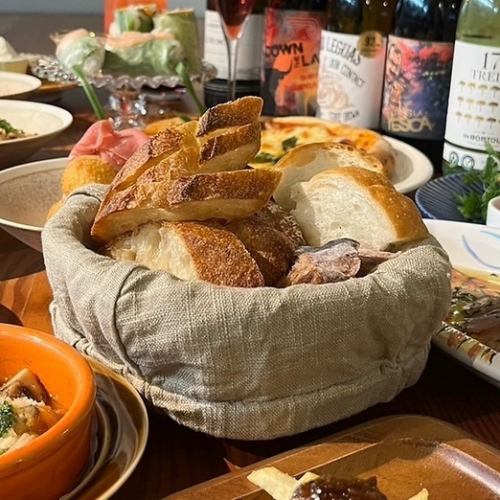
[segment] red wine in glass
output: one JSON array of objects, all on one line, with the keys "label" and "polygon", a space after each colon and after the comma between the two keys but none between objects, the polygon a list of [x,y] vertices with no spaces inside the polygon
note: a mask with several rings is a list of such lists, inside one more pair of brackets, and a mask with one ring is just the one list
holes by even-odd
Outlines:
[{"label": "red wine in glass", "polygon": [[228,95],[229,99],[234,100],[235,96],[237,61],[239,42],[245,27],[245,23],[255,4],[256,0],[215,0],[216,8],[220,16],[226,43],[228,55]]}]

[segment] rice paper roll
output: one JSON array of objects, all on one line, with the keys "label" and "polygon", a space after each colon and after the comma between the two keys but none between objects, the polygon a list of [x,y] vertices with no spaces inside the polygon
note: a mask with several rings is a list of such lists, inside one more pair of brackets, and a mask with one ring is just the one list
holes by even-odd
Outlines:
[{"label": "rice paper roll", "polygon": [[86,29],[79,29],[70,32],[63,36],[56,48],[56,56],[62,65],[68,70],[72,70],[75,65],[80,66],[85,74],[89,75],[93,75],[99,72],[103,65],[105,57],[105,50],[103,44],[93,33],[89,33]]},{"label": "rice paper roll", "polygon": [[144,4],[140,5],[134,5],[122,8],[119,8],[114,11],[114,20],[109,29],[109,35],[116,36],[127,31],[149,32],[154,28],[153,17],[156,13],[157,8],[155,4]]},{"label": "rice paper roll", "polygon": [[154,33],[166,33],[170,34],[182,45],[185,55],[185,60],[190,74],[197,74],[201,73],[201,66],[200,45],[197,20],[193,9],[178,9],[157,14],[154,18]]},{"label": "rice paper roll", "polygon": [[108,37],[106,44],[106,56],[103,69],[108,72],[126,74],[133,76],[143,75],[147,76],[162,75],[174,75],[176,65],[184,59],[184,52],[180,43],[169,34],[156,34],[148,33],[128,32],[116,37]]}]

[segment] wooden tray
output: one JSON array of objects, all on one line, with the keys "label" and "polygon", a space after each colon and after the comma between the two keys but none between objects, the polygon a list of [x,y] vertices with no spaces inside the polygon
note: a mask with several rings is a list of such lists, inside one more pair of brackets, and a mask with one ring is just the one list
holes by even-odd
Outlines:
[{"label": "wooden tray", "polygon": [[375,420],[305,447],[299,448],[177,493],[168,498],[191,500],[200,499],[227,499],[268,500],[270,496],[249,482],[246,477],[251,471],[271,465],[291,475],[298,476],[309,470],[319,474],[329,473],[339,477],[357,477],[365,478],[375,475],[380,489],[391,500],[407,500],[425,487],[429,492],[429,500],[473,500],[500,499],[500,452],[480,442],[454,426],[432,418],[417,416],[398,416]]}]

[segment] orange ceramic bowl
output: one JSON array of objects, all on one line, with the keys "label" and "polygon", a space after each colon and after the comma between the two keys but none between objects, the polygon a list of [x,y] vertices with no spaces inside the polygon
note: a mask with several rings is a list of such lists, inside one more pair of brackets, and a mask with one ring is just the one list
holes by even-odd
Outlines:
[{"label": "orange ceramic bowl", "polygon": [[29,368],[37,375],[58,406],[67,412],[52,428],[23,447],[0,456],[0,496],[4,498],[27,499],[56,499],[73,488],[77,483],[88,463],[90,454],[91,434],[91,423],[95,398],[95,385],[93,373],[85,358],[68,345],[49,335],[27,328],[0,324],[0,382],[3,382],[23,368]]}]

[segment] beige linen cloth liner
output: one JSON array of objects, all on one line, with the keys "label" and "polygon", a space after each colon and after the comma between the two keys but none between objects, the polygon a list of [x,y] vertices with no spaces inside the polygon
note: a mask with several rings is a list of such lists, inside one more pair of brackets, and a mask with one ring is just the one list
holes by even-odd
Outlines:
[{"label": "beige linen cloth liner", "polygon": [[75,192],[43,231],[43,247],[48,276],[54,293],[51,313],[56,336],[126,377],[147,400],[183,425],[215,436],[247,440],[268,439],[297,433],[345,418],[377,403],[390,400],[402,390],[416,382],[425,366],[431,337],[447,313],[450,298],[449,263],[445,252],[431,240],[380,266],[378,270],[367,277],[329,285],[300,285],[284,289],[266,288],[244,289],[214,286],[206,283],[179,281],[165,272],[151,271],[132,263],[118,262],[92,252],[89,229],[105,190],[104,186],[95,185]]}]

